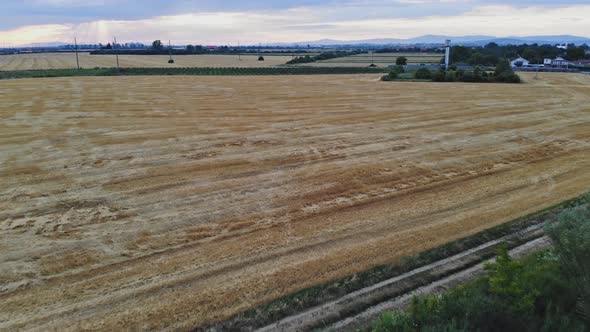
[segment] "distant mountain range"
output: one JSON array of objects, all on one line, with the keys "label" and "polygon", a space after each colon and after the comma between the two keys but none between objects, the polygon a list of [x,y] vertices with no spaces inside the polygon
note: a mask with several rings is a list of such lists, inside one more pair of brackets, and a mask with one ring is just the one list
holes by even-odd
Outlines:
[{"label": "distant mountain range", "polygon": [[[511,45],[531,44],[535,43],[540,44],[556,44],[573,43],[577,45],[587,44],[590,45],[590,38],[570,35],[536,36],[528,36],[520,37],[516,36],[504,37],[498,37],[483,35],[455,36],[435,35],[425,35],[417,37],[406,39],[385,38],[360,40],[343,40],[325,39],[313,41],[306,41],[291,43],[280,42],[264,44],[270,46],[291,47],[293,46],[304,47],[308,45],[315,47],[322,46],[371,46],[375,45],[384,46],[410,46],[414,45],[435,46],[443,45],[446,39],[451,40],[452,45],[477,46],[482,46],[492,42],[502,45],[513,44]],[[47,42],[41,43],[17,46],[14,47],[61,47],[69,44],[61,42]]]},{"label": "distant mountain range", "polygon": [[357,40],[342,40],[324,39],[315,41],[311,41],[292,43],[275,43],[270,45],[283,46],[291,46],[295,45],[302,46],[306,45],[315,46],[333,46],[356,45],[442,45],[448,38],[454,45],[477,46],[482,46],[494,42],[500,45],[517,44],[531,44],[535,43],[540,44],[557,44],[572,43],[579,45],[586,43],[590,45],[590,38],[568,35],[542,36],[531,36],[519,37],[515,36],[507,37],[498,37],[482,35],[466,36],[426,35],[408,39],[396,39],[390,38]]}]

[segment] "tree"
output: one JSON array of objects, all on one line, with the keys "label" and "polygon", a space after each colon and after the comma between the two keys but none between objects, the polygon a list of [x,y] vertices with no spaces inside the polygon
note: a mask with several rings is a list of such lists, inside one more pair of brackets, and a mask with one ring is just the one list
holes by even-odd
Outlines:
[{"label": "tree", "polygon": [[508,60],[504,58],[499,61],[495,69],[494,76],[496,77],[503,73],[508,72],[512,72],[512,69]]},{"label": "tree", "polygon": [[579,297],[578,302],[577,311],[584,316],[590,327],[590,207],[586,206],[572,209],[561,213],[558,217],[558,223],[550,224],[546,225],[546,232],[551,238],[560,262],[561,269],[568,283],[574,286]]},{"label": "tree", "polygon": [[487,44],[486,43],[485,48],[489,49],[492,48],[497,48],[498,46],[498,44],[494,42],[491,42]]},{"label": "tree", "polygon": [[194,46],[189,44],[189,45],[186,46],[186,49],[187,53],[191,53],[191,54],[195,52],[195,48]]},{"label": "tree", "polygon": [[572,48],[568,48],[566,54],[566,58],[571,61],[582,59],[585,57],[585,52],[584,48],[580,47],[570,47]]},{"label": "tree", "polygon": [[496,82],[515,83],[520,83],[521,81],[520,77],[513,71],[507,59],[503,59],[499,61],[494,72],[494,79]]},{"label": "tree", "polygon": [[472,53],[471,49],[463,46],[453,46],[451,49],[451,57],[450,62],[453,63],[464,63],[468,61],[471,57]]},{"label": "tree", "polygon": [[157,50],[161,50],[163,49],[163,45],[161,41],[162,40],[154,40],[152,44],[152,48]]},{"label": "tree", "polygon": [[396,60],[396,65],[407,65],[407,58],[405,57],[398,57]]},{"label": "tree", "polygon": [[108,43],[105,48],[108,49],[112,49],[113,48],[111,44],[109,43]]}]

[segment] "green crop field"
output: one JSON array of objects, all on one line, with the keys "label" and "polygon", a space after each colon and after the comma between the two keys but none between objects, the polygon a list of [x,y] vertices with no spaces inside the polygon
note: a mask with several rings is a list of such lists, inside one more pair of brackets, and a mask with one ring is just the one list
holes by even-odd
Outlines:
[{"label": "green crop field", "polygon": [[408,64],[439,64],[444,54],[434,53],[376,53],[372,54],[366,53],[348,56],[319,61],[312,63],[306,64],[307,66],[322,67],[365,67],[373,63],[378,66],[383,67],[390,65],[395,64],[397,58],[402,56],[408,58]]}]

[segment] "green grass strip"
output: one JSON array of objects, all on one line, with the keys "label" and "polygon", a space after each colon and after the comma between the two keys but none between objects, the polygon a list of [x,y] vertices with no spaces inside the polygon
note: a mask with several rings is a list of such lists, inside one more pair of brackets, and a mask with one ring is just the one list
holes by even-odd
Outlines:
[{"label": "green grass strip", "polygon": [[0,79],[36,78],[49,77],[103,76],[115,76],[170,75],[211,76],[242,76],[295,75],[319,75],[342,74],[364,74],[383,73],[387,71],[385,68],[347,67],[280,67],[246,68],[237,67],[227,68],[193,67],[189,68],[123,68],[119,69],[113,68],[75,69],[30,70],[8,71],[0,71]]}]

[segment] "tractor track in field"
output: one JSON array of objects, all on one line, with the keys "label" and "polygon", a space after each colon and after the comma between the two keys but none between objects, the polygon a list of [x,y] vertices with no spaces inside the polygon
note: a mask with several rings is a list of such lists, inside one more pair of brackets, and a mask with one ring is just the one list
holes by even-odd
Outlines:
[{"label": "tractor track in field", "polygon": [[161,76],[84,77],[0,80],[0,330],[185,330],[210,326],[295,293],[405,259],[566,201],[588,191],[590,179],[590,76],[544,73],[524,84],[447,84],[420,82],[379,82],[379,75],[231,77]]},{"label": "tractor track in field", "polygon": [[283,331],[310,331],[316,329],[340,331],[353,331],[367,327],[385,311],[402,309],[409,305],[413,296],[438,294],[449,288],[465,283],[482,274],[484,270],[484,262],[489,260],[499,246],[506,243],[509,247],[511,256],[521,257],[535,250],[546,248],[550,245],[550,240],[543,232],[543,223],[539,222],[514,234],[504,236],[463,252],[413,270],[345,295],[337,299],[310,309],[298,314],[290,316],[256,330],[260,332]]}]

